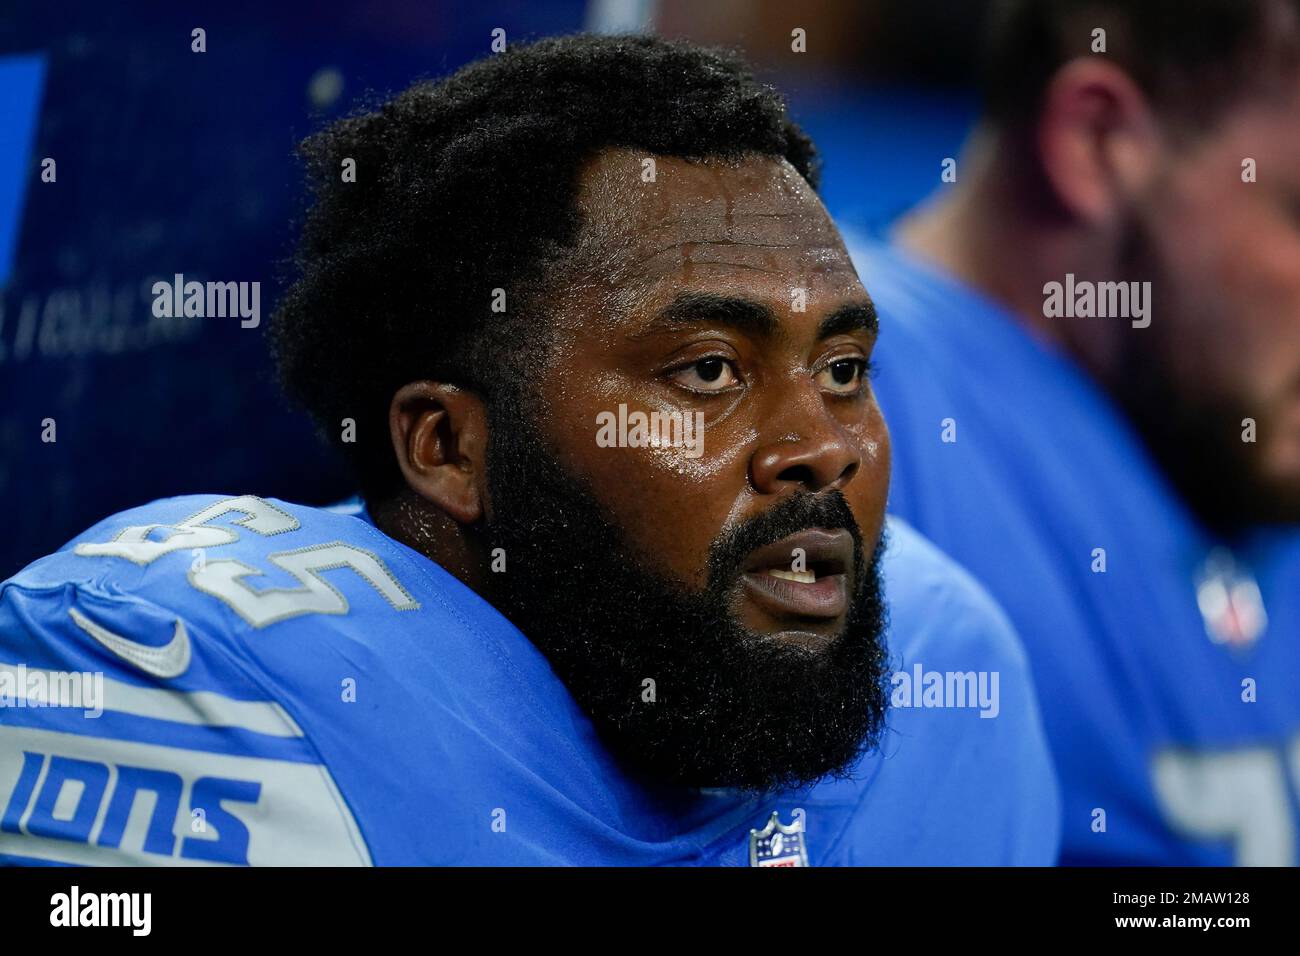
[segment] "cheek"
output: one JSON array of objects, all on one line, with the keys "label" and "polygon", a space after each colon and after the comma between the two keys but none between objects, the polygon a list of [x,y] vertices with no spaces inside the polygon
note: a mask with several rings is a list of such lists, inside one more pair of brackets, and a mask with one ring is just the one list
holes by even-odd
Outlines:
[{"label": "cheek", "polygon": [[[1176,209],[1167,211],[1155,230],[1161,244],[1160,257],[1168,270],[1158,294],[1165,300],[1186,374],[1196,377],[1193,387],[1223,390],[1242,400],[1258,403],[1286,388],[1300,375],[1300,229],[1262,193],[1246,195],[1236,191],[1195,191],[1186,186],[1177,193]],[[1233,189],[1257,189],[1254,184],[1241,184]],[[1158,321],[1161,302],[1154,303]]]},{"label": "cheek", "polygon": [[845,489],[844,494],[860,526],[864,541],[864,548],[869,552],[882,528],[889,490],[891,465],[891,443],[888,428],[878,407],[873,400],[870,411],[864,419],[845,428],[857,445],[860,455],[860,466],[853,479]]},{"label": "cheek", "polygon": [[[757,435],[729,423],[698,428],[694,409],[654,404],[643,396],[632,396],[618,384],[611,382],[584,395],[566,394],[564,408],[550,415],[545,430],[563,467],[586,481],[609,519],[623,531],[627,542],[657,570],[694,589],[706,584],[709,547],[728,520],[742,513],[748,484],[748,450],[753,448]],[[687,440],[661,447],[630,447],[636,439],[634,412],[684,415],[693,417],[691,430],[665,434]]]},{"label": "cheek", "polygon": [[1226,350],[1236,358],[1238,378],[1246,393],[1261,401],[1293,387],[1300,373],[1300,237],[1293,226],[1274,223],[1271,229],[1262,224],[1253,242],[1236,248],[1227,254],[1223,280],[1224,291],[1230,298]]}]

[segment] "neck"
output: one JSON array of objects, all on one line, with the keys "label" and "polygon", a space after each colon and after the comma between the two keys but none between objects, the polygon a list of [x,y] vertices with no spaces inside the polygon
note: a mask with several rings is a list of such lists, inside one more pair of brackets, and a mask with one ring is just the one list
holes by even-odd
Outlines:
[{"label": "neck", "polygon": [[478,536],[408,488],[404,489],[387,500],[367,503],[369,513],[377,528],[385,534],[427,557],[484,598],[489,596],[491,555]]},{"label": "neck", "polygon": [[1096,323],[1083,324],[1044,315],[1044,284],[1063,281],[1068,272],[1080,279],[1112,279],[1118,265],[1111,251],[1116,245],[1111,236],[1086,229],[1061,208],[1038,167],[1025,159],[1031,152],[1004,134],[984,129],[975,134],[959,162],[958,182],[943,194],[907,217],[895,229],[895,239],[902,247],[933,263],[1006,307],[1020,325],[1036,337],[1072,355],[1097,378],[1105,381],[1117,364],[1117,338],[1100,331]]}]

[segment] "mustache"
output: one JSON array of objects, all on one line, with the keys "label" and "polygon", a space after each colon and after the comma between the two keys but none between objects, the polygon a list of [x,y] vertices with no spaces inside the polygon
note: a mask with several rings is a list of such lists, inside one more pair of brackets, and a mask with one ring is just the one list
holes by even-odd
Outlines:
[{"label": "mustache", "polygon": [[762,514],[726,529],[711,545],[708,564],[708,588],[716,592],[722,591],[741,574],[745,560],[755,549],[774,543],[799,532],[814,528],[834,529],[845,528],[853,539],[854,582],[864,581],[864,557],[861,530],[843,494],[836,489],[825,493],[800,492],[778,504]]}]

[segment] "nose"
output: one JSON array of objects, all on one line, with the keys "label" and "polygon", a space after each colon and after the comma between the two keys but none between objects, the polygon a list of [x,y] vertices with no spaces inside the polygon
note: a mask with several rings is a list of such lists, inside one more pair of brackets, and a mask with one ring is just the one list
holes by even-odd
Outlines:
[{"label": "nose", "polygon": [[818,492],[831,489],[842,490],[861,466],[861,450],[849,434],[827,412],[819,398],[819,413],[801,415],[796,419],[787,421],[785,428],[773,431],[778,437],[761,441],[752,456],[750,465],[751,477],[755,490],[762,494],[778,494],[792,490],[792,485],[800,485],[808,491]]}]

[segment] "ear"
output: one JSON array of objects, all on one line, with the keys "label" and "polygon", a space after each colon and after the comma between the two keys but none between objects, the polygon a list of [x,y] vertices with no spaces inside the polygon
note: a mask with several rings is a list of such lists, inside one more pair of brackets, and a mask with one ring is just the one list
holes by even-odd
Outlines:
[{"label": "ear", "polygon": [[396,392],[389,408],[390,431],[398,462],[408,485],[413,491],[434,504],[460,524],[467,525],[477,521],[483,516],[485,496],[485,453],[488,435],[486,406],[476,395],[454,385],[425,381],[408,383]]},{"label": "ear", "polygon": [[1044,173],[1062,206],[1074,217],[1089,225],[1106,226],[1118,221],[1135,194],[1139,193],[1155,174],[1163,147],[1158,123],[1146,96],[1124,70],[1098,57],[1082,57],[1067,64],[1056,73],[1045,92],[1038,125],[1038,150]]}]

